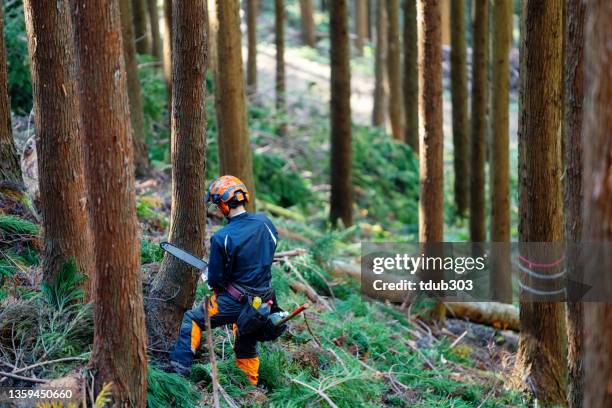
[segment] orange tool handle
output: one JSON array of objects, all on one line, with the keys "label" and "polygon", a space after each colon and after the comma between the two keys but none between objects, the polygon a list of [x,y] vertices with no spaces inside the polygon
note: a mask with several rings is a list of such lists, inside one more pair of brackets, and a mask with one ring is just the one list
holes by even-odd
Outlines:
[{"label": "orange tool handle", "polygon": [[309,308],[309,304],[303,304],[297,308],[290,314],[277,322],[276,322],[275,326],[280,326],[296,316],[306,309]]}]

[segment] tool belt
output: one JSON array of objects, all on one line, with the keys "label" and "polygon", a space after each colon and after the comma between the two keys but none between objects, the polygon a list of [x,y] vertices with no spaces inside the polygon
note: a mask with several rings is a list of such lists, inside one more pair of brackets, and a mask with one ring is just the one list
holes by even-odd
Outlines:
[{"label": "tool belt", "polygon": [[257,296],[261,297],[264,302],[272,299],[274,303],[272,305],[270,313],[274,313],[282,311],[276,301],[274,291],[271,287],[265,291],[247,291],[240,286],[233,284],[226,285],[226,292],[235,299],[244,304],[236,323],[238,335],[243,336],[254,336],[256,340],[262,342],[275,340],[283,334],[287,328],[286,324],[275,326],[273,322],[266,316],[262,315],[259,311],[252,306],[253,298]]},{"label": "tool belt", "polygon": [[225,288],[225,290],[229,295],[240,303],[244,303],[249,297],[254,298],[252,297],[258,296],[262,298],[262,300],[266,301],[274,298],[274,291],[271,287],[262,291],[254,290],[250,288],[246,288],[241,285],[229,283]]}]

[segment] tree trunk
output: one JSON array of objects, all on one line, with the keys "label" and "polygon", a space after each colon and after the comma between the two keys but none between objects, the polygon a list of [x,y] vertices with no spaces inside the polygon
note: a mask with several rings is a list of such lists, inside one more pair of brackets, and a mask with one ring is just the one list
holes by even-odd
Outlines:
[{"label": "tree trunk", "polygon": [[218,46],[217,50],[219,61],[223,61],[222,67],[218,65],[215,76],[216,84],[215,100],[218,130],[220,170],[222,174],[235,176],[245,182],[250,194],[251,202],[247,207],[250,212],[255,212],[255,187],[252,163],[252,152],[248,132],[245,95],[245,88],[242,64],[239,7],[239,0],[217,1],[217,13],[219,28],[217,38]]},{"label": "tree trunk", "polygon": [[75,67],[76,59],[73,42],[65,39],[71,37],[73,32],[68,2],[60,0],[56,2],[34,2],[26,0],[24,4],[32,76],[34,115],[37,138],[37,150],[40,197],[44,234],[43,281],[52,282],[63,266],[73,257],[79,271],[86,277],[83,287],[88,299],[94,271],[94,255],[87,215],[86,195],[82,151],[82,143],[79,132],[80,118]]},{"label": "tree trunk", "polygon": [[387,0],[388,32],[388,53],[387,64],[389,83],[390,96],[389,101],[389,114],[391,125],[393,138],[397,140],[403,140],[404,136],[404,111],[402,89],[401,66],[401,47],[399,35],[399,0]]},{"label": "tree trunk", "polygon": [[[584,50],[584,79],[585,89],[583,126],[584,168],[583,186],[585,199],[583,212],[584,222],[583,241],[587,241],[612,242],[612,188],[610,184],[612,177],[612,140],[610,132],[612,125],[612,79],[610,38],[612,38],[612,4],[606,0],[590,0],[583,3],[586,14],[585,39],[584,44],[589,44]],[[585,350],[584,407],[601,408],[612,406],[612,305],[608,303],[584,303]],[[589,265],[584,269],[590,280],[603,283],[606,294],[612,291],[612,253],[607,251],[604,265]],[[572,25],[572,18],[567,21]],[[575,23],[580,24],[578,18]],[[573,101],[579,104],[580,100]]]},{"label": "tree trunk", "polygon": [[[443,242],[443,212],[443,102],[440,12],[440,1],[424,0],[417,0],[417,12],[419,80],[418,86],[419,96],[419,116],[422,120],[419,135],[420,198],[419,203],[419,242],[428,243]],[[440,320],[444,319],[445,309],[439,302],[433,313],[434,318]],[[427,277],[438,278],[432,274]]]},{"label": "tree trunk", "polygon": [[[561,0],[528,0],[522,5],[521,48],[521,65],[519,143],[519,242],[561,242],[563,238],[563,226],[561,196],[561,147],[560,132],[561,120],[562,8]],[[516,364],[520,374],[537,399],[545,406],[566,403],[565,384],[565,334],[563,304],[551,302],[520,302],[521,334]],[[558,254],[551,254],[551,259],[535,259],[525,250],[521,250],[521,255],[536,262],[551,262]]]},{"label": "tree trunk", "polygon": [[358,55],[363,56],[363,51],[365,40],[368,35],[368,0],[354,0],[355,16],[355,47],[357,51]]},{"label": "tree trunk", "polygon": [[148,13],[150,25],[151,37],[151,53],[157,60],[162,60],[163,49],[163,45],[160,32],[159,23],[159,16],[158,9],[157,0],[146,0],[147,2]]},{"label": "tree trunk", "polygon": [[348,9],[347,0],[336,0],[329,3],[330,15],[330,28],[331,96],[330,113],[331,135],[331,152],[330,159],[331,179],[330,220],[333,226],[337,225],[338,218],[342,221],[345,227],[352,226],[352,211],[353,203],[352,180],[351,116],[350,98],[351,94],[350,63],[350,50],[348,26]]},{"label": "tree trunk", "polygon": [[486,242],[485,187],[486,124],[487,106],[487,44],[488,22],[488,0],[475,0],[473,36],[472,85],[471,114],[471,140],[470,175],[469,179],[470,183],[470,214],[469,218],[470,240],[474,242]]},{"label": "tree trunk", "polygon": [[275,86],[275,103],[278,125],[277,130],[277,134],[282,137],[286,136],[287,132],[287,123],[283,118],[286,114],[286,102],[285,79],[284,44],[284,27],[285,13],[283,0],[275,0],[275,35],[276,57]]},{"label": "tree trunk", "polygon": [[145,140],[144,119],[140,82],[138,75],[138,66],[136,58],[136,52],[134,44],[134,36],[133,27],[131,23],[132,19],[131,0],[119,0],[120,4],[121,21],[122,27],[123,48],[127,78],[127,89],[129,101],[130,115],[134,153],[134,161],[135,173],[137,177],[146,176],[150,171],[148,152]]},{"label": "tree trunk", "polygon": [[376,10],[376,34],[375,57],[375,81],[374,96],[372,118],[372,125],[378,127],[386,127],[388,86],[387,69],[386,65],[388,52],[387,35],[388,28],[386,10],[386,0],[378,0]]},{"label": "tree trunk", "polygon": [[441,20],[440,19],[441,29],[441,45],[451,45],[451,10],[451,4],[456,0],[440,0]]},{"label": "tree trunk", "polygon": [[249,95],[253,95],[257,93],[257,24],[258,0],[247,0],[246,8],[247,20],[248,42],[247,73],[247,80],[246,84]]},{"label": "tree trunk", "polygon": [[299,0],[300,8],[302,36],[302,40],[303,44],[311,47],[315,47],[316,43],[316,38],[315,25],[313,15],[314,11],[313,7],[312,0]]},{"label": "tree trunk", "polygon": [[81,109],[82,130],[85,143],[85,172],[88,183],[88,198],[90,205],[90,218],[94,245],[96,270],[93,287],[94,344],[90,363],[95,374],[96,393],[106,383],[112,382],[114,386],[113,398],[116,405],[146,406],[147,373],[146,340],[140,267],[140,250],[135,209],[134,179],[132,168],[133,157],[126,78],[124,62],[119,4],[118,0],[72,0],[79,73],[79,97]]},{"label": "tree trunk", "polygon": [[[167,95],[168,100],[167,104],[169,115],[170,115],[172,104],[172,25],[172,6],[173,0],[163,0],[164,14],[164,21],[163,19],[164,26],[163,49],[163,61],[164,75],[166,83]],[[211,3],[215,3],[215,0],[211,0]]]},{"label": "tree trunk", "polygon": [[207,57],[208,71],[214,73],[218,64],[217,40],[217,36],[219,27],[217,15],[217,9],[216,0],[208,0],[208,37]]},{"label": "tree trunk", "polygon": [[150,54],[151,50],[148,34],[147,11],[146,0],[127,0],[132,2],[132,12],[134,36],[136,51],[141,54]]},{"label": "tree trunk", "polygon": [[404,139],[407,144],[411,146],[414,152],[418,155],[419,149],[418,126],[418,77],[417,66],[418,62],[416,18],[416,0],[406,0],[404,3],[404,30],[403,34],[404,46],[404,67],[403,90],[405,113],[405,122]]},{"label": "tree trunk", "polygon": [[6,51],[4,40],[4,32],[3,23],[4,19],[3,12],[3,7],[0,7],[0,38],[0,182],[9,181],[22,184],[23,182],[18,155],[15,146],[12,135],[10,100],[8,92],[8,79]]},{"label": "tree trunk", "polygon": [[[492,14],[491,63],[492,67],[491,98],[491,148],[490,171],[490,209],[491,213],[490,230],[490,241],[495,242],[510,242],[509,149],[509,54],[512,41],[512,0],[492,0]],[[492,294],[495,299],[508,303],[512,302],[510,253],[503,253],[501,257],[493,259],[494,271],[491,277],[491,284]]]},{"label": "tree trunk", "polygon": [[469,201],[469,148],[468,125],[466,59],[464,0],[453,0],[451,4],[450,16],[451,32],[451,54],[450,59],[451,73],[452,120],[453,138],[454,184],[454,200],[459,215],[465,215]]},{"label": "tree trunk", "polygon": [[[187,4],[175,2],[173,13],[176,22],[173,35],[173,81],[173,105],[171,121],[172,181],[172,198],[170,242],[189,251],[200,258],[204,256],[204,249],[206,218],[206,210],[204,202],[205,187],[206,113],[205,107],[206,89],[206,48],[207,42],[205,21],[207,12],[205,2],[194,2]],[[152,285],[151,299],[172,299],[171,303],[157,300],[150,301],[148,312],[150,328],[158,333],[162,339],[174,341],[184,311],[192,307],[200,271],[166,253],[160,269]]]},{"label": "tree trunk", "polygon": [[[565,182],[564,195],[565,219],[565,233],[566,241],[572,243],[581,241],[582,235],[582,203],[584,198],[582,184],[582,112],[584,93],[583,69],[584,31],[585,9],[583,0],[567,0],[565,4],[564,51],[564,118],[563,122],[565,171],[564,178]],[[582,408],[584,382],[583,349],[584,334],[583,311],[583,304],[579,302],[568,302],[566,308],[566,318],[568,338],[568,408]],[[577,276],[583,269],[575,257],[567,257],[566,265],[568,276]]]}]

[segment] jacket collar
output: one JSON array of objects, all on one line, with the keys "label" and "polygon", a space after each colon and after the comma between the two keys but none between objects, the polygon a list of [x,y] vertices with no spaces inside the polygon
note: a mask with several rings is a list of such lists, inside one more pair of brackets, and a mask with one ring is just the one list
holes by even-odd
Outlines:
[{"label": "jacket collar", "polygon": [[230,218],[228,218],[228,223],[229,223],[235,220],[239,220],[248,217],[249,213],[245,211],[246,212],[241,213]]}]

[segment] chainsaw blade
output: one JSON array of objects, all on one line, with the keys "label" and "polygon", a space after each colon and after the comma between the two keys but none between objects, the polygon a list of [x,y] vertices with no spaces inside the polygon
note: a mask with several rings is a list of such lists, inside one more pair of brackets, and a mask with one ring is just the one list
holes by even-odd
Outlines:
[{"label": "chainsaw blade", "polygon": [[207,274],[208,266],[207,262],[182,249],[171,244],[167,242],[163,242],[159,244],[163,250],[169,253],[177,258],[182,261],[196,268],[202,272],[201,277],[204,282],[208,281],[207,280]]}]

